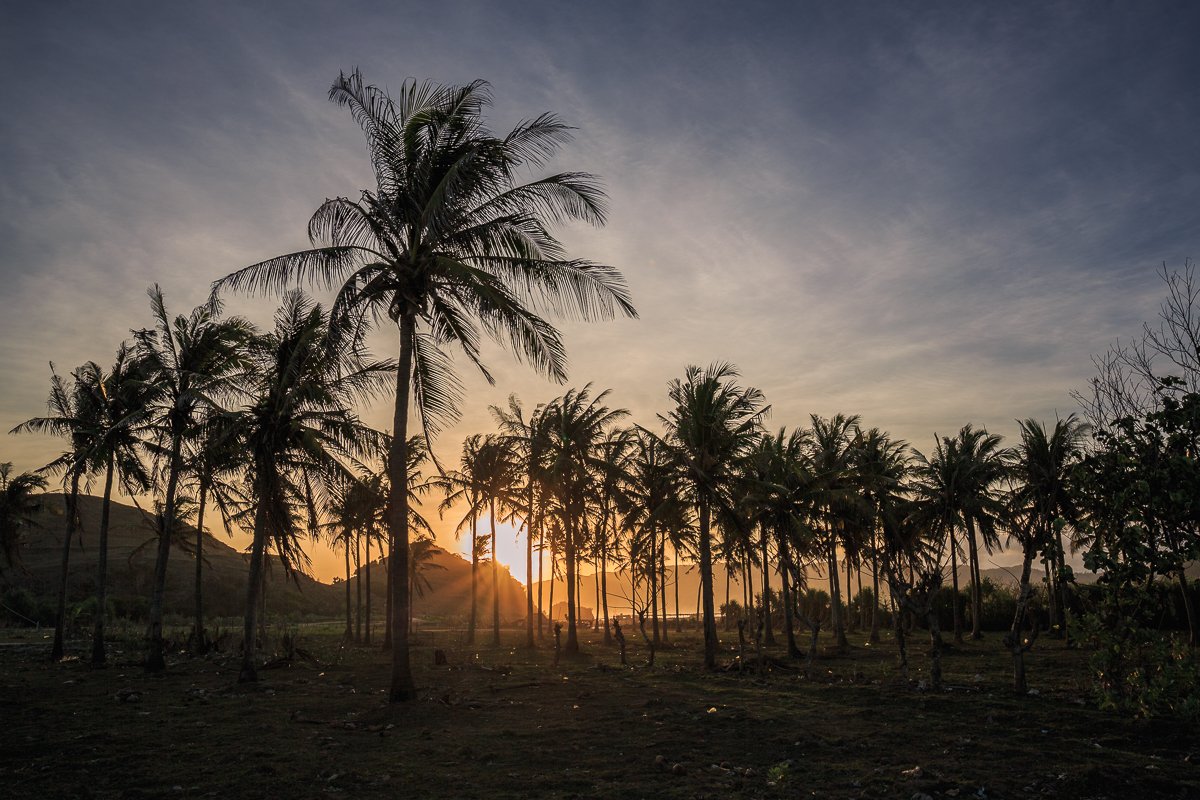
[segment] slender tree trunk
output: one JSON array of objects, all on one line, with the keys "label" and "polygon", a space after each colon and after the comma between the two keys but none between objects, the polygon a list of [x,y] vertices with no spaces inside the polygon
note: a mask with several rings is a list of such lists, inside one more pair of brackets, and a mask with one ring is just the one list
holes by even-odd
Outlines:
[{"label": "slender tree trunk", "polygon": [[1023,642],[1022,631],[1029,597],[1031,593],[1030,578],[1035,547],[1027,541],[1024,545],[1024,555],[1018,600],[1011,630],[1004,642],[1012,654],[1014,662],[1014,692],[1025,693],[1027,689],[1025,673],[1024,654],[1032,644],[1038,633],[1036,624],[1031,638],[1028,643]]},{"label": "slender tree trunk", "polygon": [[1066,581],[1062,580],[1062,575],[1064,571],[1064,551],[1061,530],[1057,530],[1056,535],[1057,542],[1056,561],[1056,573],[1054,577],[1054,582],[1057,587],[1059,596],[1061,634],[1069,646],[1070,637],[1068,613],[1069,585]]},{"label": "slender tree trunk", "polygon": [[1044,563],[1046,592],[1049,615],[1049,628],[1050,638],[1056,639],[1061,638],[1061,629],[1059,624],[1058,603],[1058,593],[1054,575],[1051,566],[1055,560],[1052,554],[1050,559]]},{"label": "slender tree trunk", "polygon": [[[539,552],[538,573],[539,577],[537,593],[537,604],[538,608],[537,621],[537,634],[539,639],[544,640],[543,621],[544,611],[543,602],[544,570],[545,548],[545,536],[544,525],[539,524]],[[552,583],[553,581],[553,571],[552,573]]]},{"label": "slender tree trunk", "polygon": [[962,633],[963,625],[959,597],[959,584],[957,564],[956,543],[954,538],[953,529],[949,532],[952,575],[952,607],[954,631],[954,644],[963,644]]},{"label": "slender tree trunk", "polygon": [[207,652],[208,647],[204,628],[202,594],[203,566],[203,526],[208,487],[208,481],[203,477],[201,481],[197,522],[196,565],[196,571],[194,593],[195,617],[195,639],[197,651],[201,655]]},{"label": "slender tree trunk", "polygon": [[[380,547],[381,553],[380,559],[385,583],[385,590],[383,594],[385,605],[385,632],[382,647],[390,652],[392,641],[392,623],[393,609],[392,605],[388,600],[390,596],[390,572],[386,563],[387,559],[383,554],[383,547],[382,542]],[[412,634],[413,628],[411,620],[415,606],[414,602],[413,587],[415,583],[415,576],[409,575],[408,606],[410,610],[410,622],[405,628]],[[387,536],[388,552],[393,550],[390,531]]]},{"label": "slender tree trunk", "polygon": [[979,562],[978,549],[976,541],[974,519],[968,515],[966,519],[968,536],[970,569],[972,576],[971,596],[972,608],[972,627],[971,640],[978,640],[983,638],[981,627],[982,610],[981,595],[981,589],[979,577]]},{"label": "slender tree trunk", "polygon": [[363,577],[361,551],[360,546],[361,534],[356,534],[355,541],[355,551],[354,555],[355,565],[356,587],[356,615],[355,644],[362,644],[363,600],[362,591]]},{"label": "slender tree trunk", "polygon": [[773,630],[773,624],[770,600],[770,587],[769,574],[770,570],[769,551],[769,539],[766,526],[760,526],[762,553],[762,611],[764,623],[764,640],[766,644],[772,645],[776,644]]},{"label": "slender tree trunk", "polygon": [[500,622],[499,601],[500,587],[497,552],[497,538],[495,524],[495,497],[489,499],[490,507],[490,516],[492,560],[492,584],[493,606],[493,646],[500,647]]},{"label": "slender tree trunk", "polygon": [[371,531],[369,528],[365,540],[365,567],[366,575],[365,596],[366,594],[365,606],[364,643],[369,647],[372,642],[371,619],[371,604],[372,600],[371,583]]},{"label": "slender tree trunk", "polygon": [[612,644],[612,636],[610,630],[610,621],[607,586],[607,563],[606,546],[601,552],[601,592],[603,600],[604,630],[604,637],[603,641],[604,645],[609,646]]},{"label": "slender tree trunk", "polygon": [[701,582],[705,651],[705,668],[710,671],[716,670],[716,654],[718,642],[713,603],[711,540],[711,525],[710,512],[707,497],[700,495],[700,534],[699,539]]},{"label": "slender tree trunk", "polygon": [[99,535],[97,582],[97,606],[95,616],[93,634],[92,667],[102,667],[106,665],[106,657],[104,644],[107,592],[107,558],[111,495],[114,470],[114,456],[111,452],[108,458]]},{"label": "slender tree trunk", "polygon": [[832,621],[838,648],[844,648],[848,646],[848,642],[846,638],[842,610],[842,603],[836,553],[836,543],[831,541],[829,557],[831,608]]},{"label": "slender tree trunk", "polygon": [[793,622],[795,603],[793,602],[790,583],[790,552],[785,535],[779,535],[779,554],[781,566],[781,581],[782,599],[784,607],[784,627],[787,641],[788,653],[789,658],[798,658],[801,654],[796,644]]},{"label": "slender tree trunk", "polygon": [[150,642],[146,665],[147,671],[156,672],[165,670],[166,666],[163,650],[163,632],[162,628],[165,587],[169,555],[173,536],[174,519],[176,510],[178,483],[181,464],[182,432],[173,432],[169,461],[168,480],[163,509],[163,523],[158,544],[155,571],[155,580],[151,598],[150,617]]},{"label": "slender tree trunk", "polygon": [[851,627],[855,624],[852,615],[851,617],[850,611],[853,605],[853,597],[852,564],[848,553],[844,559],[847,572],[846,598],[846,617],[850,618],[850,625],[847,627]]},{"label": "slender tree trunk", "polygon": [[471,525],[471,598],[467,642],[468,646],[475,645],[477,621],[477,599],[478,571],[477,538],[477,521],[473,515]]},{"label": "slender tree trunk", "polygon": [[682,633],[682,625],[680,616],[679,599],[679,567],[678,552],[673,545],[674,567],[674,578],[675,620],[677,633]]},{"label": "slender tree trunk", "polygon": [[570,654],[578,653],[579,648],[576,624],[576,593],[577,589],[576,574],[576,541],[575,530],[576,520],[573,514],[568,514],[564,553],[566,570],[567,608],[567,639],[565,651]]},{"label": "slender tree trunk", "polygon": [[527,602],[526,631],[527,635],[526,644],[527,649],[534,649],[536,645],[534,633],[533,572],[533,490],[530,483],[528,515],[526,520],[525,529],[527,541],[527,579],[526,588]]},{"label": "slender tree trunk", "polygon": [[347,529],[344,533],[346,538],[345,557],[346,579],[345,589],[346,613],[346,627],[344,637],[344,643],[352,642],[353,636],[352,604],[350,584],[351,578],[350,544],[350,531]]},{"label": "slender tree trunk", "polygon": [[871,626],[871,631],[869,642],[876,645],[880,643],[879,617],[880,587],[878,577],[878,559],[873,547],[872,552],[872,568],[873,596]]},{"label": "slender tree trunk", "polygon": [[411,614],[409,599],[409,515],[407,438],[409,393],[412,373],[412,356],[415,321],[412,313],[406,312],[400,316],[400,355],[397,374],[397,387],[392,439],[388,462],[390,498],[387,509],[390,537],[394,537],[393,549],[389,556],[389,589],[392,608],[392,662],[389,695],[389,702],[408,702],[416,699],[416,691],[410,664],[408,627]]},{"label": "slender tree trunk", "polygon": [[648,556],[648,588],[647,597],[649,609],[651,613],[653,637],[652,645],[656,648],[661,644],[658,621],[658,596],[657,543],[657,536],[652,529],[650,535],[650,546]]},{"label": "slender tree trunk", "polygon": [[247,604],[244,625],[243,656],[238,683],[257,682],[255,659],[259,605],[263,582],[264,560],[266,533],[266,503],[260,499],[255,515],[254,537],[252,542],[247,589]]},{"label": "slender tree trunk", "polygon": [[[555,555],[552,549],[551,554],[551,577],[548,600],[549,604],[548,615],[547,619],[550,627],[553,628],[555,621],[553,618],[554,612],[554,601],[555,575]],[[557,637],[556,639],[556,649],[557,647]]]},{"label": "slender tree trunk", "polygon": [[862,566],[861,559],[855,570],[855,574],[857,583],[858,595],[860,605],[859,610],[859,627],[865,629],[868,623],[867,618],[866,604],[864,600],[862,584]]},{"label": "slender tree trunk", "polygon": [[68,589],[69,563],[71,541],[75,534],[78,520],[78,490],[79,476],[76,472],[72,477],[71,488],[67,501],[67,524],[61,560],[61,572],[54,638],[50,661],[59,662],[65,655],[65,624],[66,600]]},{"label": "slender tree trunk", "polygon": [[594,581],[594,586],[596,601],[596,610],[594,614],[593,626],[593,630],[598,630],[600,626],[601,604],[600,569],[596,568],[593,573]]},{"label": "slender tree trunk", "polygon": [[664,532],[659,551],[659,558],[658,565],[660,572],[660,596],[662,627],[662,641],[665,646],[668,642],[668,616],[667,605],[668,601],[667,586],[667,576],[665,556],[667,536]]},{"label": "slender tree trunk", "polygon": [[725,562],[726,582],[725,604],[723,607],[723,626],[726,631],[730,631],[730,621],[728,611],[730,601],[731,577],[732,573],[727,562]]}]

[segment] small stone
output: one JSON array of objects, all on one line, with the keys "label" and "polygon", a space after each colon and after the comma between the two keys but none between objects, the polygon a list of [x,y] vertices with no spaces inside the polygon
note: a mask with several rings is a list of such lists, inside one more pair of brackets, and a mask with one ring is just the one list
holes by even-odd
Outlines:
[{"label": "small stone", "polygon": [[753,768],[747,768],[743,773],[745,777],[750,778],[754,777],[758,774]]},{"label": "small stone", "polygon": [[666,760],[664,756],[660,755],[657,755],[654,760],[655,765],[660,765],[664,764]]},{"label": "small stone", "polygon": [[922,769],[918,766],[910,770],[906,770],[901,773],[902,777],[909,779],[921,778],[924,774]]},{"label": "small stone", "polygon": [[676,775],[686,775],[687,771],[684,765],[680,763],[675,763],[672,768],[672,773]]},{"label": "small stone", "polygon": [[720,763],[720,768],[728,770],[732,768],[732,764],[728,761],[724,761]]}]

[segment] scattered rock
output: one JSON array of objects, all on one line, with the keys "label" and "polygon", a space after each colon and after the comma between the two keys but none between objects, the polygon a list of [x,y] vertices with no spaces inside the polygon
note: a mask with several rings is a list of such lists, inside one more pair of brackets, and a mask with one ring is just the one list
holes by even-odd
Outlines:
[{"label": "scattered rock", "polygon": [[916,792],[911,796],[910,800],[934,800],[931,796],[920,792]]},{"label": "scattered rock", "polygon": [[676,775],[686,775],[687,771],[686,767],[680,763],[675,763],[672,768],[672,773]]},{"label": "scattered rock", "polygon": [[757,776],[757,772],[752,768],[747,768],[744,772],[744,777],[751,778]]},{"label": "scattered rock", "polygon": [[728,770],[728,769],[732,769],[732,765],[729,761],[724,761],[720,763],[720,768]]},{"label": "scattered rock", "polygon": [[663,765],[666,761],[665,757],[661,755],[657,755],[654,760],[655,765]]},{"label": "scattered rock", "polygon": [[921,778],[924,774],[922,769],[918,766],[910,770],[905,770],[900,774],[906,779],[912,779]]}]

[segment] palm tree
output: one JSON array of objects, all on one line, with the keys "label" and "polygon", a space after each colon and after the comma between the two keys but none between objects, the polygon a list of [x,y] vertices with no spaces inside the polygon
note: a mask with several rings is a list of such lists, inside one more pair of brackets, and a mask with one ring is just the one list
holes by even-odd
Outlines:
[{"label": "palm tree", "polygon": [[732,520],[738,519],[730,491],[738,480],[740,461],[753,445],[760,432],[762,419],[769,410],[759,390],[735,385],[739,374],[734,365],[715,363],[706,369],[688,365],[683,380],[675,379],[669,385],[668,395],[676,407],[666,416],[659,416],[691,491],[692,499],[698,510],[701,589],[704,620],[705,664],[707,669],[715,669],[717,638],[713,600],[711,526],[714,507]]},{"label": "palm tree", "polygon": [[[879,576],[880,572],[879,564],[880,538],[889,530],[895,529],[901,518],[908,510],[908,479],[912,471],[909,445],[905,441],[892,439],[886,432],[873,428],[864,433],[860,440],[857,455],[857,468],[865,509],[865,534],[864,549],[871,559],[872,579],[872,604],[870,644],[878,644],[880,640],[878,607],[880,594]],[[957,599],[957,580],[954,593]]]},{"label": "palm tree", "polygon": [[619,547],[619,538],[617,522],[620,504],[628,499],[628,491],[631,486],[631,452],[635,441],[636,433],[634,429],[614,428],[607,432],[598,447],[595,459],[598,476],[598,495],[597,510],[599,517],[594,537],[595,555],[599,573],[600,584],[598,592],[598,618],[602,613],[604,630],[604,645],[611,645],[612,639],[608,602],[607,577],[609,558]]},{"label": "palm tree", "polygon": [[105,376],[93,361],[80,370],[86,374],[87,399],[91,406],[88,416],[93,421],[92,448],[87,457],[94,471],[104,471],[105,479],[99,533],[96,608],[93,632],[92,667],[105,666],[104,631],[106,616],[108,535],[114,473],[119,473],[122,484],[130,494],[149,488],[150,481],[139,455],[146,448],[142,439],[147,415],[146,403],[150,390],[142,364],[133,358],[128,346],[122,343],[112,370]]},{"label": "palm tree", "polygon": [[[424,598],[426,589],[432,589],[432,585],[424,573],[432,569],[446,570],[445,566],[435,563],[433,559],[439,551],[433,538],[426,536],[421,536],[411,541],[410,554],[410,592],[415,592],[416,596]],[[413,607],[413,597],[410,593],[409,604]]]},{"label": "palm tree", "polygon": [[149,291],[155,328],[134,331],[137,357],[143,365],[153,389],[148,402],[150,421],[153,427],[160,472],[165,472],[164,510],[165,528],[158,545],[150,611],[150,645],[146,666],[151,672],[165,669],[162,634],[163,601],[169,552],[175,534],[171,528],[177,516],[175,509],[180,481],[184,473],[185,442],[196,432],[198,420],[230,394],[246,363],[245,344],[253,334],[252,325],[240,318],[217,320],[219,308],[215,303],[194,309],[189,316],[169,317],[161,288],[154,284]]},{"label": "palm tree", "polygon": [[327,317],[321,307],[297,292],[288,293],[276,316],[274,332],[255,338],[250,345],[254,368],[250,373],[248,389],[251,404],[241,411],[239,423],[247,454],[247,478],[254,510],[243,655],[239,683],[257,680],[254,658],[258,604],[267,547],[274,550],[288,576],[309,561],[297,542],[305,512],[310,517],[309,529],[316,530],[313,488],[325,485],[325,476],[350,477],[336,456],[353,456],[368,451],[374,438],[349,409],[351,403],[374,390],[392,369],[390,364],[371,361],[351,337],[330,337]]},{"label": "palm tree", "polygon": [[630,412],[624,409],[611,409],[603,404],[610,392],[606,389],[592,398],[589,384],[580,390],[571,390],[547,404],[544,410],[547,427],[551,433],[546,472],[562,522],[564,567],[568,604],[566,653],[577,653],[579,649],[576,622],[578,562],[586,543],[589,501],[594,495],[596,456],[607,432]]},{"label": "palm tree", "polygon": [[615,269],[568,258],[546,224],[575,219],[598,225],[605,221],[604,196],[587,173],[562,173],[521,184],[518,170],[542,167],[567,138],[569,129],[550,114],[521,124],[503,138],[495,138],[483,124],[482,111],[490,102],[489,86],[480,80],[459,88],[405,83],[397,100],[379,88],[364,85],[360,72],[336,79],[329,98],[350,110],[364,131],[376,177],[376,190],[363,191],[358,201],[340,197],[322,204],[308,226],[315,249],[283,256],[243,269],[214,284],[214,288],[280,291],[296,280],[341,287],[333,309],[335,318],[365,323],[386,317],[399,329],[400,348],[395,400],[389,529],[396,543],[390,560],[394,634],[390,702],[415,700],[407,635],[408,528],[405,468],[410,392],[428,440],[456,414],[462,387],[453,373],[447,347],[454,343],[490,379],[480,360],[480,332],[507,344],[547,376],[565,381],[565,353],[557,330],[537,313],[538,306],[583,319],[611,317],[616,311],[635,316],[623,279]]},{"label": "palm tree", "polygon": [[475,433],[464,441],[459,470],[447,472],[439,479],[434,479],[442,488],[446,495],[439,508],[440,516],[460,501],[467,502],[467,510],[454,531],[456,538],[469,528],[471,540],[471,594],[467,641],[468,645],[474,645],[477,623],[477,597],[479,554],[478,520],[485,505],[483,435]]},{"label": "palm tree", "polygon": [[854,471],[855,449],[860,419],[858,415],[847,416],[840,413],[827,420],[811,414],[813,427],[809,460],[819,483],[818,511],[824,530],[826,564],[829,574],[832,624],[839,648],[847,647],[837,557],[837,548],[841,543],[847,562],[853,545],[850,536],[857,495]]},{"label": "palm tree", "polygon": [[13,465],[9,462],[0,463],[0,552],[4,555],[7,566],[11,568],[20,562],[20,550],[23,545],[23,531],[35,525],[34,516],[45,508],[44,498],[34,492],[44,491],[48,482],[42,474],[26,472],[11,478]]},{"label": "palm tree", "polygon": [[966,525],[969,558],[972,577],[972,639],[982,639],[982,589],[979,564],[979,550],[976,538],[976,528],[981,535],[983,545],[989,553],[1000,544],[996,530],[998,521],[1004,513],[1004,505],[999,493],[999,485],[1008,476],[1010,454],[1000,445],[1004,437],[987,433],[985,429],[976,430],[968,423],[960,431],[957,438],[957,447],[960,464],[958,503],[961,516]]},{"label": "palm tree", "polygon": [[42,433],[60,436],[68,440],[69,448],[40,471],[61,472],[66,503],[66,528],[63,545],[54,641],[52,646],[51,661],[61,660],[64,654],[64,633],[71,541],[78,527],[77,505],[80,480],[90,471],[89,455],[93,449],[96,425],[89,381],[94,379],[96,373],[84,367],[72,374],[73,381],[70,387],[56,372],[51,363],[52,378],[48,407],[52,416],[30,419],[14,428],[10,433]]}]

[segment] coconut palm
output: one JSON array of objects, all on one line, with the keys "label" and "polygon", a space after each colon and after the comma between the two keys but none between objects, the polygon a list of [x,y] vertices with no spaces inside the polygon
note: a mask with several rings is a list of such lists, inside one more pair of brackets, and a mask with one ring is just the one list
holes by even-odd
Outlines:
[{"label": "coconut palm", "polygon": [[548,224],[573,219],[602,225],[605,199],[591,175],[565,172],[521,184],[520,169],[540,169],[567,138],[569,129],[550,114],[521,124],[502,139],[490,134],[481,117],[491,98],[488,85],[480,80],[459,88],[406,82],[397,98],[364,82],[358,71],[335,80],[329,99],[349,109],[364,131],[376,177],[376,190],[363,191],[358,201],[338,197],[323,204],[310,221],[309,234],[316,248],[261,262],[218,281],[214,288],[280,291],[296,280],[341,287],[333,309],[335,317],[366,323],[387,318],[399,329],[400,348],[395,399],[390,532],[395,536],[395,551],[390,559],[394,634],[390,701],[411,701],[416,696],[409,662],[407,588],[408,529],[405,469],[410,393],[427,438],[456,416],[461,387],[451,367],[448,346],[454,345],[488,376],[479,358],[481,332],[505,344],[551,378],[565,381],[565,353],[557,330],[539,315],[538,308],[586,319],[635,314],[620,274],[612,268],[566,258],[562,245],[549,233]]},{"label": "coconut palm", "polygon": [[[982,588],[979,564],[979,543],[990,553],[999,545],[997,526],[1005,511],[999,487],[1009,473],[1009,452],[1000,446],[1004,437],[987,433],[985,429],[976,430],[968,423],[959,432],[956,445],[959,459],[958,500],[961,517],[966,526],[969,559],[972,577],[972,639],[982,639]],[[977,542],[976,535],[977,529],[982,542]]]},{"label": "coconut palm", "polygon": [[198,307],[187,316],[169,317],[161,288],[154,284],[149,291],[155,328],[133,331],[137,355],[153,388],[148,405],[160,475],[165,475],[163,499],[166,528],[159,540],[150,609],[150,643],[146,669],[157,672],[165,669],[162,633],[163,601],[170,548],[175,536],[170,527],[177,517],[175,508],[181,480],[185,473],[185,442],[196,433],[198,423],[203,415],[230,396],[247,363],[244,346],[253,334],[253,327],[242,318],[218,319],[219,307],[215,304]]},{"label": "coconut palm", "polygon": [[837,549],[840,544],[848,562],[854,545],[852,531],[858,496],[854,465],[856,453],[855,449],[860,419],[858,415],[847,416],[840,413],[828,419],[811,414],[812,434],[809,462],[820,487],[817,509],[824,536],[825,553],[829,579],[831,603],[831,620],[838,646],[843,648],[849,645],[846,636],[838,568]]},{"label": "coconut palm", "polygon": [[143,439],[147,417],[146,403],[151,389],[142,364],[134,358],[124,342],[120,347],[112,370],[106,376],[93,361],[80,370],[88,390],[85,396],[91,408],[87,414],[95,426],[91,432],[92,448],[87,456],[93,471],[105,473],[99,532],[96,608],[93,630],[92,666],[99,667],[105,666],[104,631],[106,618],[108,538],[114,473],[120,476],[121,483],[131,495],[149,488],[150,480],[140,457],[145,447]]},{"label": "coconut palm", "polygon": [[[446,570],[445,566],[438,564],[433,560],[439,551],[433,538],[429,536],[422,535],[412,541],[410,548],[410,589],[417,597],[424,598],[426,589],[432,590],[432,586],[425,573],[431,570]],[[409,602],[411,608],[414,601],[414,595],[410,594]]]},{"label": "coconut palm", "polygon": [[484,463],[486,455],[483,451],[485,438],[482,434],[474,434],[464,441],[459,470],[445,472],[436,482],[442,488],[446,495],[439,508],[440,516],[461,501],[466,501],[467,508],[455,531],[456,538],[469,529],[471,540],[471,594],[467,641],[469,645],[474,644],[477,624],[477,617],[479,549],[478,521],[486,506],[485,477]]},{"label": "coconut palm", "polygon": [[879,581],[880,571],[878,558],[882,535],[898,525],[902,516],[908,512],[909,481],[912,474],[911,451],[906,441],[893,439],[885,432],[873,427],[860,436],[856,459],[856,469],[860,483],[864,508],[865,525],[864,550],[871,560],[872,578],[871,597],[872,603],[870,643],[876,644],[880,641],[878,608],[880,593]]},{"label": "coconut palm", "polygon": [[9,568],[20,563],[20,550],[24,543],[23,536],[25,529],[35,526],[34,516],[45,508],[44,498],[34,492],[44,491],[49,481],[42,474],[27,472],[12,476],[12,462],[0,463],[0,550]]},{"label": "coconut palm", "polygon": [[761,421],[770,408],[763,405],[763,395],[758,389],[737,386],[738,371],[732,364],[715,363],[706,369],[688,365],[683,379],[670,381],[668,395],[676,407],[665,416],[659,416],[691,492],[691,498],[698,510],[701,589],[704,621],[705,667],[715,670],[717,640],[713,596],[711,524],[713,509],[724,513],[732,520],[737,519],[730,492],[739,479],[740,461],[753,445],[761,429]]},{"label": "coconut palm", "polygon": [[[253,537],[249,570],[243,658],[238,682],[257,680],[254,658],[258,604],[268,547],[275,552],[286,573],[292,576],[309,561],[299,544],[299,536],[306,527],[316,532],[314,491],[327,484],[327,475],[349,479],[349,471],[337,458],[361,455],[379,442],[348,408],[356,400],[375,391],[391,370],[391,364],[372,361],[350,337],[330,337],[327,314],[299,291],[286,294],[283,305],[276,314],[274,331],[251,340],[250,353],[255,367],[249,372],[247,388],[250,403],[239,414],[238,426],[247,452],[246,476],[253,508]],[[311,522],[303,524],[306,512]]]},{"label": "coconut palm", "polygon": [[94,448],[97,425],[91,385],[98,371],[85,366],[73,374],[70,386],[59,376],[52,363],[51,391],[47,402],[51,416],[30,419],[14,428],[10,433],[41,433],[64,437],[70,445],[59,457],[40,471],[61,474],[66,502],[66,529],[63,542],[55,631],[51,654],[51,661],[61,660],[64,654],[64,629],[71,543],[78,526],[77,502],[80,482],[92,468],[88,457]]},{"label": "coconut palm", "polygon": [[611,409],[604,404],[610,390],[603,390],[593,398],[589,384],[580,390],[571,390],[547,404],[544,410],[547,428],[551,432],[546,473],[562,524],[564,569],[568,604],[566,653],[578,653],[578,638],[576,626],[577,586],[578,564],[587,541],[589,501],[595,498],[596,457],[608,431],[630,413],[624,409]]}]

